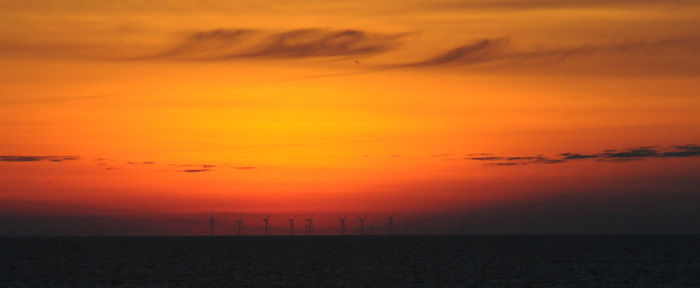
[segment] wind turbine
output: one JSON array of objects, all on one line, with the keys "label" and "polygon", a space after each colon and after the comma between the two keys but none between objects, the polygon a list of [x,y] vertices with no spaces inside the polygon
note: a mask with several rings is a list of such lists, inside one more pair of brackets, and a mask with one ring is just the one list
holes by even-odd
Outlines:
[{"label": "wind turbine", "polygon": [[395,214],[395,213],[392,212],[391,214],[386,214],[387,218],[389,222],[388,230],[389,234],[389,235],[393,235],[393,222]]},{"label": "wind turbine", "polygon": [[210,232],[210,236],[214,236],[214,226],[215,222],[213,212],[212,212],[209,220]]},{"label": "wind turbine", "polygon": [[344,235],[345,233],[345,221],[346,217],[344,215],[343,217],[339,218],[340,224],[340,235]]},{"label": "wind turbine", "polygon": [[270,216],[268,215],[265,217],[261,219],[265,222],[264,231],[264,235],[267,236],[268,236],[269,219]]},{"label": "wind turbine", "polygon": [[289,218],[290,227],[289,230],[289,235],[292,236],[294,235],[294,221],[296,217],[295,215]]},{"label": "wind turbine", "polygon": [[307,235],[309,235],[309,237],[312,233],[313,224],[313,220],[315,213],[314,211],[311,216],[311,217],[305,219],[307,223]]},{"label": "wind turbine", "polygon": [[241,236],[242,228],[243,225],[242,216],[238,216],[240,217],[234,222],[237,223],[237,235],[240,236]]},{"label": "wind turbine", "polygon": [[365,221],[367,217],[367,215],[360,216],[358,216],[358,218],[360,222],[361,229],[360,230],[360,235],[364,235],[364,227]]}]

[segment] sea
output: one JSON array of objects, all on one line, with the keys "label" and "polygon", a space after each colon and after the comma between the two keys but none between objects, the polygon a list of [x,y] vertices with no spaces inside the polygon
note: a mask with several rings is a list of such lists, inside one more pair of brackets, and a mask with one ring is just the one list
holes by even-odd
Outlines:
[{"label": "sea", "polygon": [[700,235],[505,235],[405,236],[381,236],[223,237],[60,237],[0,238],[0,287],[700,287]]}]

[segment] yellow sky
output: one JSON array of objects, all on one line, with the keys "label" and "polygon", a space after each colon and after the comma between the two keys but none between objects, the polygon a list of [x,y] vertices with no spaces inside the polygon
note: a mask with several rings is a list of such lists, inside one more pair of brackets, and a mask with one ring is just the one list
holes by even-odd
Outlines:
[{"label": "yellow sky", "polygon": [[[164,210],[248,210],[391,209],[420,210],[452,209],[568,189],[566,185],[597,174],[601,187],[611,188],[617,174],[626,180],[643,175],[667,175],[671,166],[698,172],[697,146],[679,147],[700,142],[700,57],[700,35],[690,27],[700,27],[698,2],[610,1],[495,1],[354,1],[348,2],[306,1],[293,4],[255,1],[138,1],[98,2],[58,1],[0,1],[0,154],[8,156],[76,156],[80,159],[59,161],[7,158],[0,163],[0,198],[15,201],[37,201]],[[654,151],[638,157],[610,154],[648,146]],[[564,159],[563,152],[596,155],[588,159]],[[562,179],[559,184],[536,184],[553,175]],[[500,160],[473,159],[487,154]],[[166,198],[158,203],[143,200]],[[511,157],[532,157],[522,161]]]}]

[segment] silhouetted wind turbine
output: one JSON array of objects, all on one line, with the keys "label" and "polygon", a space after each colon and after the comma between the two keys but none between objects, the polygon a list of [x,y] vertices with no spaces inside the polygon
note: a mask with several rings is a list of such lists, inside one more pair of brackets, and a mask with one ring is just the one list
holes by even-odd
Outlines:
[{"label": "silhouetted wind turbine", "polygon": [[243,235],[241,233],[243,224],[242,217],[243,216],[239,216],[239,218],[234,222],[237,223],[237,235],[239,236]]},{"label": "silhouetted wind turbine", "polygon": [[311,217],[305,219],[307,223],[308,228],[307,229],[307,235],[311,236],[310,235],[312,234],[313,222],[313,217],[314,219],[315,212],[313,212],[311,216]]},{"label": "silhouetted wind turbine", "polygon": [[210,232],[210,236],[214,236],[214,226],[215,222],[213,212],[212,212],[209,220]]},{"label": "silhouetted wind turbine", "polygon": [[360,216],[358,216],[358,218],[360,222],[360,235],[364,235],[364,227],[365,221],[367,217],[367,215]]},{"label": "silhouetted wind turbine", "polygon": [[264,235],[267,236],[268,236],[269,219],[270,216],[268,215],[264,218],[261,219],[265,222],[264,231]]},{"label": "silhouetted wind turbine", "polygon": [[297,216],[293,216],[289,218],[290,226],[289,235],[292,236],[294,235],[294,221],[296,217]]},{"label": "silhouetted wind turbine", "polygon": [[389,222],[388,230],[389,234],[389,235],[393,235],[393,222],[395,214],[395,213],[392,212],[391,214],[386,214],[387,218]]},{"label": "silhouetted wind turbine", "polygon": [[344,235],[345,233],[345,221],[346,217],[344,215],[343,217],[339,218],[340,224],[340,235]]}]

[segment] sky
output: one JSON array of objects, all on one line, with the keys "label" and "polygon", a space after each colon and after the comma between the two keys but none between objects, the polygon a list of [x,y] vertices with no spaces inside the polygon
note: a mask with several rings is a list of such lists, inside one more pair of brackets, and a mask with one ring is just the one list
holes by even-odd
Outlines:
[{"label": "sky", "polygon": [[263,234],[261,218],[270,215],[272,234],[287,234],[290,217],[296,216],[295,229],[301,234],[305,218],[314,216],[315,234],[337,234],[340,217],[347,217],[348,234],[359,234],[359,216],[368,215],[367,228],[380,235],[389,231],[388,215],[394,215],[394,233],[424,234],[479,233],[700,233],[700,55],[700,31],[700,1],[553,1],[478,0],[391,1],[156,1],[0,0],[0,236],[47,235],[197,235],[209,233],[208,220],[214,212],[218,235],[234,234],[236,218],[244,218],[247,235]]}]

